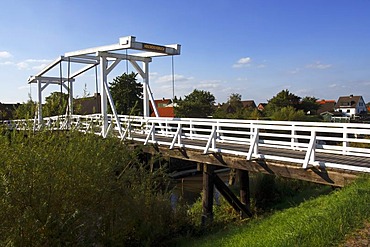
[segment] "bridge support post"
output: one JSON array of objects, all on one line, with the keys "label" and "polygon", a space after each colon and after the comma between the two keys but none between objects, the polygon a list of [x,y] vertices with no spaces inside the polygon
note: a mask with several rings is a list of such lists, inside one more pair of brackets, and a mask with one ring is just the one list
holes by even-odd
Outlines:
[{"label": "bridge support post", "polygon": [[37,121],[39,128],[43,124],[42,107],[42,88],[41,81],[39,80],[37,80],[37,85],[38,99],[37,116]]},{"label": "bridge support post", "polygon": [[[245,205],[245,206],[250,212],[250,189],[249,176],[249,172],[245,170],[241,170],[239,169],[238,171],[240,191],[240,199],[241,203]],[[241,213],[241,217],[246,217],[245,213],[242,210]]]},{"label": "bridge support post", "polygon": [[106,82],[107,84],[107,58],[104,56],[100,56],[100,75],[101,79],[100,84],[101,82],[101,104],[102,124],[102,136],[105,138],[107,134],[108,124],[108,117],[107,113],[108,109],[107,102],[107,93],[105,87]]},{"label": "bridge support post", "polygon": [[202,211],[202,225],[204,226],[213,221],[213,207],[214,185],[214,166],[206,164],[203,164],[203,184]]}]

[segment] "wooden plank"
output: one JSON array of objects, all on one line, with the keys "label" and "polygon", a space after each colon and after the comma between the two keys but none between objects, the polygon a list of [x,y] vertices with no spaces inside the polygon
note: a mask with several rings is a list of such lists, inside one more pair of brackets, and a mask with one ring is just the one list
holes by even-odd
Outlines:
[{"label": "wooden plank", "polygon": [[244,158],[246,157],[219,153],[203,154],[202,150],[195,150],[180,148],[175,148],[171,150],[164,146],[158,146],[155,148],[150,145],[142,146],[143,151],[151,153],[160,152],[163,156],[193,161],[201,163],[239,169],[254,172],[274,175],[313,182],[323,184],[342,187],[354,180],[361,173],[343,170],[315,167],[308,167],[306,170],[302,168],[301,164],[297,164],[279,161],[275,161],[259,159],[248,161]]}]

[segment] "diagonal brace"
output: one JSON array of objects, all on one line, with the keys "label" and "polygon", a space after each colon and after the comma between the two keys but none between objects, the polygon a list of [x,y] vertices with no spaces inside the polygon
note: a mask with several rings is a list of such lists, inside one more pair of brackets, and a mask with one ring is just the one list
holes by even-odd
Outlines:
[{"label": "diagonal brace", "polygon": [[212,126],[212,130],[208,140],[205,148],[203,154],[207,154],[209,149],[212,143],[212,147],[214,150],[215,146],[216,134],[217,130],[215,126]]},{"label": "diagonal brace", "polygon": [[305,157],[303,164],[303,168],[306,169],[307,169],[308,165],[310,162],[314,162],[315,158],[316,139],[316,133],[315,131],[311,131],[311,135],[310,140]]}]

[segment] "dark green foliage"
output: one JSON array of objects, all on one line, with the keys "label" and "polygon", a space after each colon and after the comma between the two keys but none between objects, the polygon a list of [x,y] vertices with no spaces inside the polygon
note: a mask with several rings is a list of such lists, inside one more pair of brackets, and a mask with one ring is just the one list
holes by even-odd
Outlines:
[{"label": "dark green foliage", "polygon": [[317,98],[307,96],[302,99],[298,96],[291,93],[287,89],[280,92],[268,101],[268,103],[265,109],[265,114],[273,120],[280,121],[317,121],[319,118],[308,118],[306,114],[315,114],[319,106],[316,102]]},{"label": "dark green foliage", "polygon": [[186,96],[184,100],[177,100],[178,105],[175,109],[175,115],[178,117],[184,117],[205,118],[211,116],[214,110],[215,98],[211,93],[207,91],[199,90],[195,89],[193,92]]},{"label": "dark green foliage", "polygon": [[307,96],[303,98],[300,103],[299,108],[300,109],[304,111],[304,113],[315,114],[317,114],[316,113],[320,106],[317,102],[318,99],[314,97]]},{"label": "dark green foliage", "polygon": [[16,119],[32,119],[35,117],[35,113],[37,110],[37,103],[30,98],[29,99],[28,101],[21,104],[14,110],[13,114],[13,118]]},{"label": "dark green foliage", "polygon": [[133,115],[139,115],[142,113],[143,105],[142,101],[143,95],[143,85],[137,82],[136,79],[137,74],[132,72],[133,73],[127,74],[125,73],[113,79],[113,82],[110,82],[109,85],[110,91],[118,114]]},{"label": "dark green foliage", "polygon": [[45,104],[43,107],[43,116],[53,116],[66,114],[67,107],[68,103],[68,94],[63,93],[59,92],[52,92],[45,100]]},{"label": "dark green foliage", "polygon": [[173,212],[167,191],[167,180],[162,168],[151,172],[149,168],[138,161],[138,154],[129,150],[116,139],[104,139],[94,136],[68,132],[53,133],[49,132],[37,133],[15,132],[6,134],[0,136],[0,209],[0,246],[139,246],[155,244],[179,228],[177,217],[183,212]]},{"label": "dark green foliage", "polygon": [[286,107],[290,106],[297,110],[298,108],[299,110],[300,97],[295,95],[294,94],[289,92],[289,90],[285,89],[287,90],[283,90],[276,95],[268,101],[268,103],[266,107],[266,112],[267,110],[270,114],[270,115],[274,112],[283,108]]},{"label": "dark green foliage", "polygon": [[306,117],[305,113],[301,110],[297,110],[295,109],[291,106],[287,106],[279,109],[277,109],[272,113],[271,118],[272,120],[279,121],[303,121],[307,118]]}]

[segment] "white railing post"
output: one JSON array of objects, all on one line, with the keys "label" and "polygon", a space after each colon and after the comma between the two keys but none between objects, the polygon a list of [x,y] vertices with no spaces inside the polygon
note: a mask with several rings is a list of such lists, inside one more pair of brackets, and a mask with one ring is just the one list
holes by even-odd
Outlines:
[{"label": "white railing post", "polygon": [[191,119],[190,121],[190,127],[189,125],[190,131],[190,139],[193,139],[193,124]]},{"label": "white railing post", "polygon": [[343,126],[343,145],[342,143],[343,151],[342,149],[344,155],[345,154],[347,153],[347,148],[349,145],[347,144],[349,144],[347,139],[348,137],[348,130],[347,126]]},{"label": "white railing post", "polygon": [[294,150],[296,150],[297,144],[297,138],[295,137],[296,135],[295,125],[293,122],[291,132],[291,148]]}]

